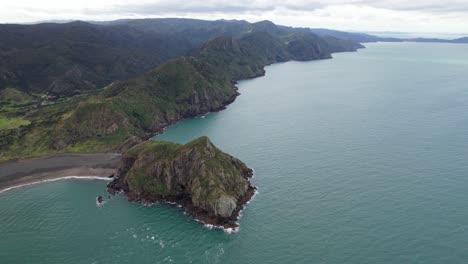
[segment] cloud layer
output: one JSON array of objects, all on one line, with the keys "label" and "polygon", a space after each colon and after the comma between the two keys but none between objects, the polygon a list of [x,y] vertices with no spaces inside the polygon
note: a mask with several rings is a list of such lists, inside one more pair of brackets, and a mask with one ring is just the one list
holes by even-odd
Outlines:
[{"label": "cloud layer", "polygon": [[44,0],[40,1],[30,0],[0,0],[0,22],[29,22],[45,20],[66,19],[99,20],[109,20],[123,18],[161,17],[189,17],[205,19],[242,19],[253,21],[268,19],[280,24],[295,26],[320,27],[361,31],[378,31],[429,32],[468,33],[468,0],[419,0],[415,1],[401,0],[189,0],[110,0],[88,1]]}]

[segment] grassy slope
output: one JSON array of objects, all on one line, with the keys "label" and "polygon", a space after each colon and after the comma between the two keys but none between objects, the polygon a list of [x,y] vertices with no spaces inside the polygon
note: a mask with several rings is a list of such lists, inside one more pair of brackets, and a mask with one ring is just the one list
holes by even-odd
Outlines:
[{"label": "grassy slope", "polygon": [[1,90],[0,91],[0,100],[3,101],[10,102],[14,102],[18,103],[30,101],[33,98],[27,94],[14,88],[6,88]]},{"label": "grassy slope", "polygon": [[[53,140],[53,135],[55,127],[75,109],[80,101],[85,100],[91,95],[72,98],[67,98],[53,102],[48,102],[42,106],[38,106],[41,102],[40,97],[36,96],[26,103],[11,103],[6,101],[0,100],[0,119],[8,120],[7,127],[0,127],[0,161],[16,158],[39,156],[52,153],[65,152],[66,150],[51,149],[50,144]],[[89,148],[86,152],[90,152],[93,148]],[[12,122],[16,127],[12,128]]]},{"label": "grassy slope", "polygon": [[20,118],[11,118],[1,117],[0,115],[0,130],[5,130],[18,128],[21,126],[29,125],[30,123],[30,121]]}]

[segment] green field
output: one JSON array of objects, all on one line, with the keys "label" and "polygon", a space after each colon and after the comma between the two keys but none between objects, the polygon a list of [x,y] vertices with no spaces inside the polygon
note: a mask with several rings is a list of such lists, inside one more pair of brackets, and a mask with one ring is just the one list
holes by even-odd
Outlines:
[{"label": "green field", "polygon": [[0,116],[0,130],[12,129],[17,128],[21,126],[28,125],[31,123],[29,120],[27,120],[20,118],[8,118]]}]

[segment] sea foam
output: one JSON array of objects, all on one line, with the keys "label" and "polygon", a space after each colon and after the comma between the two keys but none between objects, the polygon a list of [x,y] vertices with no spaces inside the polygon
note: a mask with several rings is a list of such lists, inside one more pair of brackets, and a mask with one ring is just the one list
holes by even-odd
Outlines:
[{"label": "sea foam", "polygon": [[55,178],[51,179],[48,179],[32,182],[18,185],[10,187],[0,190],[0,193],[2,193],[19,188],[35,185],[44,183],[53,182],[61,180],[74,179],[81,179],[94,180],[98,180],[111,181],[112,179],[107,177],[93,176],[66,176],[64,177]]}]

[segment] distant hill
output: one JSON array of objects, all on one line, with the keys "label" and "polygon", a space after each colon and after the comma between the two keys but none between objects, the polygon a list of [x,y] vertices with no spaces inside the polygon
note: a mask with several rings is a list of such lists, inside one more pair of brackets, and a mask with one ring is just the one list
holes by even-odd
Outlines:
[{"label": "distant hill", "polygon": [[401,40],[402,39],[394,38],[384,38],[369,34],[363,33],[357,33],[347,32],[335,30],[326,29],[318,28],[311,28],[310,31],[320,36],[331,36],[344,39],[348,39],[361,43],[366,43],[383,41],[388,42],[400,42]]},{"label": "distant hill", "polygon": [[[77,21],[66,23],[45,23],[29,25],[20,25],[6,24],[0,25],[0,88],[12,87],[28,92],[68,95],[77,94],[84,91],[102,88],[117,80],[124,80],[134,77],[160,65],[170,59],[191,54],[205,42],[218,36],[234,36],[256,31],[262,31],[274,34],[298,33],[296,32],[311,33],[303,29],[278,26],[269,21],[254,23],[236,20],[224,20],[210,21],[190,19],[167,18],[168,19],[158,19],[119,20],[107,22],[85,22]],[[340,41],[328,38],[328,42],[334,45]],[[357,43],[348,43],[351,47]]]},{"label": "distant hill", "polygon": [[414,42],[437,43],[468,43],[468,37],[450,40],[451,39],[426,38],[397,38],[381,37],[369,34],[363,33],[354,33],[328,29],[314,28],[315,29],[310,29],[310,31],[320,36],[332,36],[337,38],[346,39],[352,40],[360,43],[383,42]]},{"label": "distant hill", "polygon": [[456,43],[468,43],[468,37],[462,37],[464,38],[459,38],[451,41],[451,42]]}]

